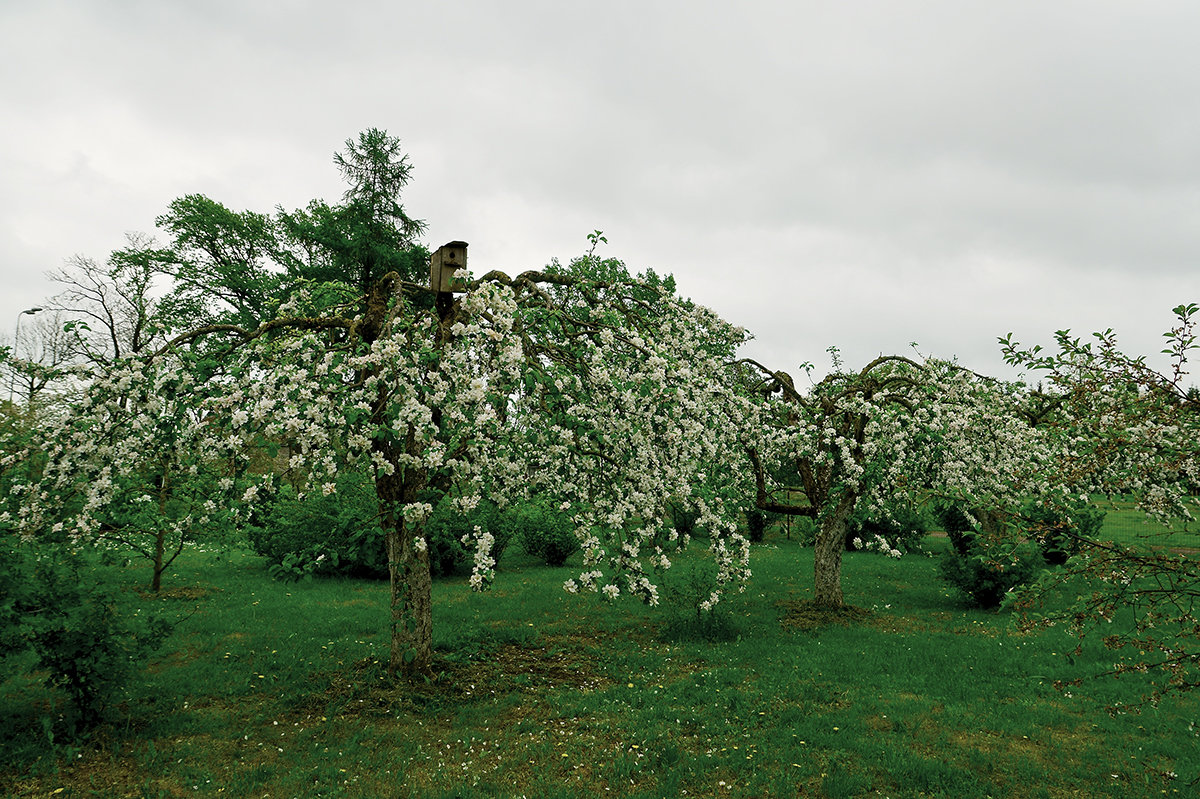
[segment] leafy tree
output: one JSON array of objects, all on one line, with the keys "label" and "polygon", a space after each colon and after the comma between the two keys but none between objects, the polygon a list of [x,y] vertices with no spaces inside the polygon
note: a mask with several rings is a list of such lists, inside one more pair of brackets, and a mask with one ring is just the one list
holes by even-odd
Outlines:
[{"label": "leafy tree", "polygon": [[[334,161],[348,186],[343,198],[347,205],[361,207],[364,220],[380,229],[377,238],[394,238],[406,245],[411,245],[424,230],[425,223],[410,217],[399,201],[399,194],[411,178],[412,166],[399,141],[382,130],[373,128],[361,132],[357,140],[349,139],[345,142],[345,152],[334,154]],[[366,275],[368,281],[382,275]]]},{"label": "leafy tree", "polygon": [[[1046,386],[1035,393],[1038,412],[1029,418],[1052,444],[1055,457],[1049,462],[1051,487],[1043,501],[1068,516],[1071,504],[1095,496],[1130,495],[1145,512],[1166,521],[1172,518],[1191,520],[1200,483],[1200,407],[1194,387],[1186,383],[1189,356],[1196,347],[1197,304],[1176,306],[1177,324],[1164,334],[1169,367],[1161,372],[1148,365],[1146,357],[1122,353],[1111,328],[1083,341],[1066,330],[1055,333],[1056,351],[1021,346],[1009,336],[1000,339],[1007,362],[1040,373]],[[1058,531],[1081,544],[1080,552],[1057,571],[1046,575],[1019,603],[1031,624],[1067,625],[1081,640],[1098,629],[1115,657],[1112,674],[1145,674],[1150,681],[1149,699],[1199,686],[1200,627],[1195,610],[1200,596],[1200,576],[1195,558],[1152,544],[1134,546],[1095,540],[1075,531]],[[1056,596],[1075,598],[1066,610],[1054,610]]]},{"label": "leafy tree", "polygon": [[187,330],[197,325],[227,323],[252,328],[272,315],[284,285],[285,248],[277,221],[268,215],[249,211],[237,212],[203,195],[193,194],[174,200],[166,212],[156,220],[158,227],[170,236],[170,244],[157,258],[156,268],[170,277],[173,283],[172,290],[161,302],[164,315],[175,321],[176,330]]},{"label": "leafy tree", "polygon": [[66,321],[58,311],[52,308],[38,309],[36,315],[26,311],[21,314],[32,318],[19,328],[7,358],[0,360],[0,368],[7,373],[8,401],[19,405],[27,420],[38,412],[38,408],[47,398],[70,389],[69,372],[77,354],[74,338],[66,329]]},{"label": "leafy tree", "polygon": [[[919,362],[902,356],[880,356],[858,372],[843,371],[835,350],[835,370],[807,392],[800,392],[786,373],[772,371],[751,360],[743,360],[752,389],[764,399],[761,434],[747,441],[746,450],[757,485],[757,507],[768,511],[813,517],[816,521],[814,582],[816,604],[832,607],[842,606],[841,561],[854,512],[862,506],[872,518],[886,519],[897,498],[907,497],[910,507],[932,497],[952,498],[974,508],[1014,508],[1035,480],[1039,458],[1035,432],[1018,413],[1019,388],[978,376],[949,362],[927,359]],[[791,473],[800,477],[798,486],[777,486],[772,476]],[[777,499],[784,487],[801,493],[803,502]],[[895,558],[902,554],[890,541],[884,549]]]},{"label": "leafy tree", "polygon": [[[9,499],[22,503],[15,520],[24,536],[54,543],[66,541],[107,542],[126,547],[152,561],[151,589],[158,591],[164,573],[186,545],[204,530],[220,526],[223,514],[211,497],[216,493],[217,474],[229,472],[228,463],[215,458],[205,441],[202,411],[188,403],[197,380],[181,359],[163,351],[141,359],[126,356],[96,378],[63,418],[45,419],[28,435],[26,449],[6,452],[0,467],[24,475],[25,482],[15,477]],[[8,510],[0,520],[13,518],[13,510]]]},{"label": "leafy tree", "polygon": [[[205,460],[193,449],[197,416],[175,400],[175,387],[160,381],[148,392],[137,382],[138,370],[132,358],[148,355],[163,347],[171,330],[205,317],[201,311],[181,315],[179,297],[195,291],[195,286],[186,284],[169,299],[160,299],[164,265],[176,263],[179,250],[161,250],[150,237],[129,233],[126,247],[114,251],[103,265],[79,255],[50,276],[65,289],[46,303],[56,311],[56,324],[73,344],[82,362],[74,377],[82,382],[94,374],[122,375],[116,397],[98,396],[96,401],[111,401],[131,414],[110,414],[105,434],[117,438],[122,427],[136,423],[155,428],[158,433],[143,440],[143,447],[136,455],[109,449],[108,456],[122,458],[130,468],[118,467],[92,477],[112,481],[112,497],[105,513],[98,517],[97,538],[145,557],[153,563],[150,584],[153,591],[160,590],[163,575],[188,542],[199,534],[197,519],[208,515],[200,511],[216,478],[202,467]],[[70,480],[55,484],[65,497],[79,497],[87,486]],[[184,207],[207,207],[207,202],[195,197],[173,204],[179,214]],[[85,407],[93,400],[86,397],[79,401]]]},{"label": "leafy tree", "polygon": [[315,282],[341,281],[350,284],[362,298],[368,296],[372,286],[386,274],[394,272],[405,282],[422,282],[426,279],[429,253],[417,240],[426,228],[425,222],[410,217],[400,202],[400,195],[411,179],[412,166],[398,139],[381,130],[372,128],[345,142],[345,151],[334,155],[334,162],[348,185],[341,205],[331,206],[322,201],[313,201],[306,210],[278,214],[279,225],[291,243],[290,271],[295,276]]}]

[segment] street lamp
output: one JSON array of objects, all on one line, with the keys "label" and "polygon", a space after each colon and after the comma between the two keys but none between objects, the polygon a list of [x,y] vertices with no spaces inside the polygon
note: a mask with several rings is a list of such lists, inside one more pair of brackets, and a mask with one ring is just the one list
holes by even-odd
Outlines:
[{"label": "street lamp", "polygon": [[[19,344],[19,331],[22,318],[25,315],[33,315],[43,310],[43,307],[35,307],[19,312],[17,319],[13,345],[13,357],[17,355]],[[10,379],[10,389],[9,404],[11,405],[13,400],[15,381],[15,373]]]}]

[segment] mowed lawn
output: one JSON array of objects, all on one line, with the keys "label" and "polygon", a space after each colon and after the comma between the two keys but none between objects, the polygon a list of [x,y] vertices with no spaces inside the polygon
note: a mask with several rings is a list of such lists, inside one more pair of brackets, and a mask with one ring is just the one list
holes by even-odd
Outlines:
[{"label": "mowed lawn", "polygon": [[[814,612],[803,600],[811,594],[812,552],[775,538],[754,548],[749,590],[723,604],[710,641],[696,635],[678,602],[659,608],[567,595],[561,585],[573,572],[538,565],[514,550],[507,553],[493,591],[474,595],[461,578],[435,584],[435,631],[440,675],[426,684],[398,687],[387,678],[387,588],[362,581],[272,582],[259,557],[188,552],[157,599],[140,594],[145,568],[109,569],[107,578],[128,584],[130,612],[167,614],[181,620],[170,641],[150,662],[111,725],[78,747],[48,744],[37,716],[56,698],[25,676],[0,683],[0,795],[76,797],[594,797],[598,796],[835,797],[1147,797],[1200,795],[1200,696],[1187,695],[1138,714],[1111,715],[1106,706],[1138,700],[1144,685],[1100,679],[1063,694],[1052,682],[1102,671],[1107,657],[1098,646],[1068,659],[1075,642],[1060,630],[1020,634],[1009,615],[970,610],[937,576],[936,559],[913,554],[896,561],[873,554],[846,554],[844,580],[851,611],[833,615]],[[675,565],[672,596],[686,595],[687,559]]]},{"label": "mowed lawn", "polygon": [[1130,546],[1148,546],[1200,552],[1200,526],[1195,522],[1173,520],[1168,524],[1149,517],[1136,508],[1133,501],[1127,498],[1100,499],[1094,504],[1106,513],[1100,533],[1102,537]]}]

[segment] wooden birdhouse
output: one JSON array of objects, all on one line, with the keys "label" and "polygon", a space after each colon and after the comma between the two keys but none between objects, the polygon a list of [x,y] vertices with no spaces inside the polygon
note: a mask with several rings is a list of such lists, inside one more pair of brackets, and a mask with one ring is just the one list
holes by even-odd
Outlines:
[{"label": "wooden birdhouse", "polygon": [[467,242],[453,241],[442,246],[430,256],[430,288],[438,292],[462,292],[466,290],[467,262]]}]

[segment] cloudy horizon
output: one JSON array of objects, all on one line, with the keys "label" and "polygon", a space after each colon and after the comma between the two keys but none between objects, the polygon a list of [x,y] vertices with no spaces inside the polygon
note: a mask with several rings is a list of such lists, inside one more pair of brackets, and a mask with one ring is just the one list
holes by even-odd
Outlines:
[{"label": "cloudy horizon", "polygon": [[919,351],[1004,376],[997,336],[1046,345],[1062,327],[1081,335],[1112,327],[1130,352],[1155,354],[1177,304],[1200,300],[1193,261],[1200,247],[1200,50],[1200,6],[1182,2],[850,2],[640,3],[452,2],[242,3],[63,2],[0,5],[0,98],[7,122],[0,134],[0,271],[0,338],[10,339],[19,314],[56,291],[45,275],[77,254],[101,260],[132,231],[153,233],[154,220],[175,197],[198,192],[237,210],[272,211],[340,197],[342,187],[331,156],[360,131],[377,126],[400,138],[415,168],[404,207],[428,223],[427,245],[466,239],[473,271],[530,269],[583,253],[591,230],[602,229],[610,242],[601,250],[635,269],[674,273],[681,292],[756,334],[746,352],[778,369],[827,363],[826,347],[837,346],[851,368],[881,353]]}]

